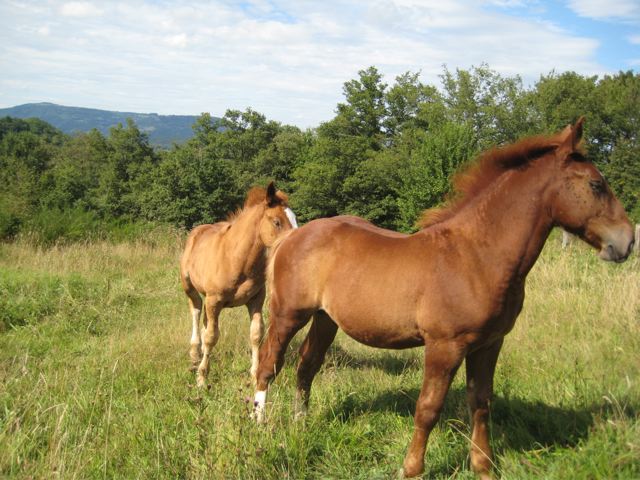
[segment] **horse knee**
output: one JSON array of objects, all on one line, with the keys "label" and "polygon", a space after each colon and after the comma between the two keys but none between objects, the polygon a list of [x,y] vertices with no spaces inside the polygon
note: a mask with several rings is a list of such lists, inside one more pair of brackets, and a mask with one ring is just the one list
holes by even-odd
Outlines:
[{"label": "horse knee", "polygon": [[209,349],[213,348],[216,344],[219,338],[219,329],[215,328],[212,332],[207,329],[203,331],[202,340],[206,348]]},{"label": "horse knee", "polygon": [[257,319],[253,319],[251,323],[250,330],[250,340],[252,347],[257,347],[262,339],[264,327],[263,325],[262,318]]}]

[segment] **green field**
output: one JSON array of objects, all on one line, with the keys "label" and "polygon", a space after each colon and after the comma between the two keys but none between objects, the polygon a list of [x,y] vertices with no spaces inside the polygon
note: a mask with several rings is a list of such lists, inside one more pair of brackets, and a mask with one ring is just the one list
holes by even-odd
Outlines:
[{"label": "green field", "polygon": [[[292,420],[296,349],[303,335],[295,338],[285,367],[270,391],[267,426],[256,426],[249,418],[253,392],[250,382],[249,322],[244,309],[225,310],[221,319],[221,339],[213,354],[208,390],[195,390],[195,374],[188,372],[190,325],[187,303],[178,283],[178,266],[182,236],[163,233],[147,236],[144,241],[115,244],[104,242],[80,243],[43,248],[24,241],[0,244],[0,478],[123,478],[356,479],[391,478],[400,467],[411,436],[414,406],[422,380],[422,349],[394,352],[363,347],[340,333],[313,387],[310,413],[304,422]],[[498,476],[509,479],[552,479],[640,478],[640,256],[620,265],[605,264],[580,243],[562,251],[554,235],[530,275],[524,309],[506,343],[498,365],[492,419],[492,434]],[[468,466],[468,426],[462,369],[456,378],[427,450],[425,478],[473,478]]]}]

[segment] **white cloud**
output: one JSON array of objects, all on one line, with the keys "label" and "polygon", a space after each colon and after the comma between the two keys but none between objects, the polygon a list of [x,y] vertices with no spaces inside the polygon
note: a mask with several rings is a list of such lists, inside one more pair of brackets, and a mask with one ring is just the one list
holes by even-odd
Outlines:
[{"label": "white cloud", "polygon": [[68,2],[61,5],[60,9],[60,13],[64,16],[69,17],[87,17],[99,15],[102,13],[102,10],[96,6],[88,2]]},{"label": "white cloud", "polygon": [[[179,3],[132,0],[125,2],[103,2],[99,8],[89,2],[27,3],[0,2],[0,63],[4,77],[0,94],[0,106],[48,100],[65,104],[132,111],[185,114],[207,111],[220,116],[227,108],[244,109],[250,106],[276,120],[308,127],[332,118],[337,102],[342,101],[342,85],[362,69],[374,64],[385,76],[385,82],[392,83],[395,76],[406,71],[421,71],[424,82],[437,83],[444,63],[453,69],[486,63],[505,75],[520,75],[532,82],[543,72],[573,70],[585,74],[599,74],[605,69],[594,60],[597,41],[571,34],[558,25],[550,24],[484,9],[485,2],[457,0],[380,0],[370,3],[341,0],[312,1],[308,0],[252,0],[241,8],[237,2],[226,0]],[[487,0],[501,6],[520,4],[519,0]],[[47,36],[32,35],[45,25]],[[17,89],[11,86],[22,82],[29,88]]]},{"label": "white cloud", "polygon": [[595,19],[611,19],[613,18],[631,21],[640,19],[640,3],[636,0],[568,0],[569,7],[580,16]]},{"label": "white cloud", "polygon": [[638,35],[633,35],[629,37],[628,36],[628,41],[631,43],[635,45],[640,45],[640,34]]},{"label": "white cloud", "polygon": [[167,45],[173,47],[185,48],[188,43],[188,38],[186,34],[182,33],[180,34],[172,35],[165,37],[164,42]]}]

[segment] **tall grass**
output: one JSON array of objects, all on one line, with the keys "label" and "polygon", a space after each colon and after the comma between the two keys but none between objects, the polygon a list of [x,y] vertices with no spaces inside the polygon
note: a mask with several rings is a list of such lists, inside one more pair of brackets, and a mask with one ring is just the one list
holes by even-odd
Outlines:
[{"label": "tall grass", "polygon": [[[186,302],[177,282],[181,237],[161,232],[144,240],[121,243],[103,241],[47,246],[24,239],[0,245],[0,478],[228,478],[259,479],[302,478],[390,478],[401,464],[414,426],[412,416],[422,377],[422,349],[394,352],[366,348],[340,333],[313,387],[310,415],[301,423],[291,419],[297,339],[290,348],[285,368],[271,390],[268,426],[256,426],[249,420],[250,403],[248,319],[244,309],[225,310],[221,322],[221,338],[212,359],[209,390],[196,390],[187,355],[190,325]],[[640,361],[640,263],[637,256],[621,266],[599,262],[588,248],[575,244],[563,252],[554,236],[530,274],[524,310],[507,339],[498,365],[491,426],[498,475],[504,478],[640,478]],[[425,478],[473,478],[468,466],[468,425],[462,372],[455,379],[441,420],[430,440]]]}]

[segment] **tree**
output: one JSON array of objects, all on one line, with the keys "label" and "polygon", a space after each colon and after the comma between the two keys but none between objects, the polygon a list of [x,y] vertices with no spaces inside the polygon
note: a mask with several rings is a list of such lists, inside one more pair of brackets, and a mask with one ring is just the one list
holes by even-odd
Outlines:
[{"label": "tree", "polygon": [[533,111],[523,89],[521,80],[519,76],[505,78],[485,65],[468,70],[457,69],[455,75],[446,69],[441,77],[448,120],[460,124],[467,124],[472,128],[477,141],[478,148],[482,150],[494,146],[512,142],[524,135],[533,133],[532,124],[535,118]]},{"label": "tree", "polygon": [[95,190],[94,206],[102,215],[113,218],[124,217],[134,218],[138,212],[136,194],[134,187],[137,176],[145,174],[149,170],[154,168],[158,158],[150,144],[147,135],[139,130],[132,120],[128,118],[126,128],[120,124],[110,130],[110,135],[107,141],[107,152],[106,165],[102,170],[97,188]]},{"label": "tree", "polygon": [[385,93],[387,85],[382,82],[382,75],[372,66],[367,69],[358,72],[359,78],[346,82],[343,87],[343,93],[347,103],[339,103],[337,107],[338,116],[345,120],[339,124],[346,127],[343,134],[362,137],[369,139],[371,148],[378,151],[383,144],[382,131],[383,122],[386,116]]},{"label": "tree", "polygon": [[415,129],[426,130],[431,126],[442,121],[443,105],[443,97],[434,86],[425,86],[419,80],[419,73],[407,72],[395,78],[396,82],[385,94],[386,110],[386,117],[382,121],[389,144],[394,144],[404,132]]},{"label": "tree", "polygon": [[467,124],[446,123],[437,129],[422,134],[421,144],[405,162],[399,170],[400,178],[400,185],[398,191],[398,201],[400,217],[399,226],[403,231],[414,231],[416,221],[423,210],[435,206],[444,200],[451,187],[450,183],[451,177],[462,165],[474,157],[476,152],[474,133],[471,127]]},{"label": "tree", "polygon": [[56,151],[52,161],[52,166],[49,172],[51,188],[43,197],[43,202],[47,207],[61,209],[76,208],[89,209],[92,204],[92,194],[98,187],[102,169],[106,167],[109,154],[109,147],[106,139],[99,131],[95,129],[85,134],[80,134],[71,138]]},{"label": "tree", "polygon": [[188,229],[198,223],[212,223],[222,219],[242,201],[242,192],[237,191],[232,173],[233,169],[228,161],[213,157],[196,148],[196,142],[191,142],[186,145],[176,147],[164,157],[156,168],[152,170],[146,180],[146,188],[141,190],[139,195],[140,215],[145,219],[170,223]]}]

